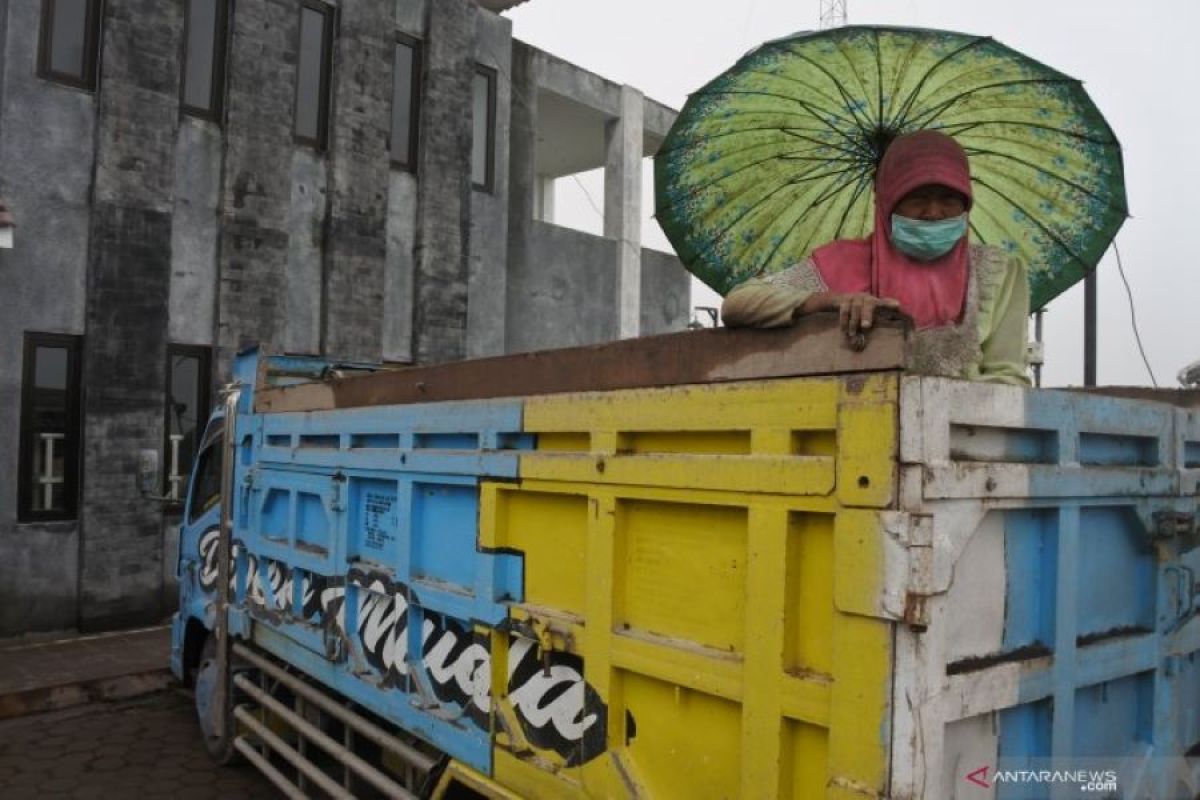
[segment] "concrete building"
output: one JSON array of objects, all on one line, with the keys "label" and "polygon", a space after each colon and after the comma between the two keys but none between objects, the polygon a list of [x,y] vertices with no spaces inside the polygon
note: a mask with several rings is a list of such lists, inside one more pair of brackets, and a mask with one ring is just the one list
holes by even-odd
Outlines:
[{"label": "concrete building", "polygon": [[[179,493],[195,439],[233,351],[254,342],[269,350],[398,363],[426,363],[683,329],[688,317],[688,278],[675,257],[641,248],[641,170],[674,119],[670,108],[513,39],[505,0],[191,0],[0,0],[0,193],[21,230],[0,254],[0,636],[45,630],[110,628],[159,621],[173,606],[177,506],[150,497]],[[553,178],[596,167],[605,168],[603,237],[552,225]]]}]

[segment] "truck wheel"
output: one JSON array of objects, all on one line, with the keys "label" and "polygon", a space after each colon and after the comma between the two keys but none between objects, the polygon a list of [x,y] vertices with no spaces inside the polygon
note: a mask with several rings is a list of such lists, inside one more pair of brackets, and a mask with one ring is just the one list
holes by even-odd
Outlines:
[{"label": "truck wheel", "polygon": [[233,747],[234,728],[232,716],[232,689],[226,697],[224,729],[219,729],[216,695],[218,676],[216,653],[216,636],[210,634],[205,641],[195,673],[194,688],[194,701],[199,725],[206,750],[217,764],[226,765],[234,762],[237,754]]}]

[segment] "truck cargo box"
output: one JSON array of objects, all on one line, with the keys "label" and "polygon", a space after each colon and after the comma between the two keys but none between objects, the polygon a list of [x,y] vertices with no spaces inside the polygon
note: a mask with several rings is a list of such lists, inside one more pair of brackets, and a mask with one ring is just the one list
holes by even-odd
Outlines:
[{"label": "truck cargo box", "polygon": [[[242,386],[232,423],[230,634],[444,756],[435,796],[459,783],[487,796],[701,798],[962,798],[1063,796],[1194,797],[1200,789],[1200,561],[1195,520],[1200,474],[1200,411],[1168,402],[992,385],[906,374],[903,329],[885,324],[865,353],[850,353],[828,326],[778,332],[722,332],[348,377],[290,360],[242,355],[234,372]],[[205,455],[200,456],[183,531],[173,665],[181,676],[216,617],[218,511],[202,508]]]}]

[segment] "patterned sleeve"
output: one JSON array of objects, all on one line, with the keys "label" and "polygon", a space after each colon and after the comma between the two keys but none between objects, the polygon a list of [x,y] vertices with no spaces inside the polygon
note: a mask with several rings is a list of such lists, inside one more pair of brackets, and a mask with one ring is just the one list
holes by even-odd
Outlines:
[{"label": "patterned sleeve", "polygon": [[828,290],[812,262],[809,259],[764,278],[753,278],[737,286],[725,297],[721,310],[722,320],[727,327],[754,327],[765,328],[786,326],[792,323],[795,311],[814,293]]},{"label": "patterned sleeve", "polygon": [[982,358],[979,367],[978,380],[1026,386],[1031,385],[1027,360],[1028,318],[1030,311],[1030,299],[1026,269],[1018,258],[1009,258],[1001,278],[991,291],[981,298],[980,324]]}]

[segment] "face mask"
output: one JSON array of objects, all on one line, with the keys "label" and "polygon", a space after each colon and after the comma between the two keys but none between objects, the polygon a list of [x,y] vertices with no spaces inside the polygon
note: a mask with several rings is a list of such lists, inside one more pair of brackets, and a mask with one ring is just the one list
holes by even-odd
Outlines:
[{"label": "face mask", "polygon": [[897,249],[909,256],[920,261],[933,261],[947,254],[967,232],[967,217],[965,213],[959,216],[939,221],[926,221],[913,219],[894,214],[892,216],[891,240]]}]

